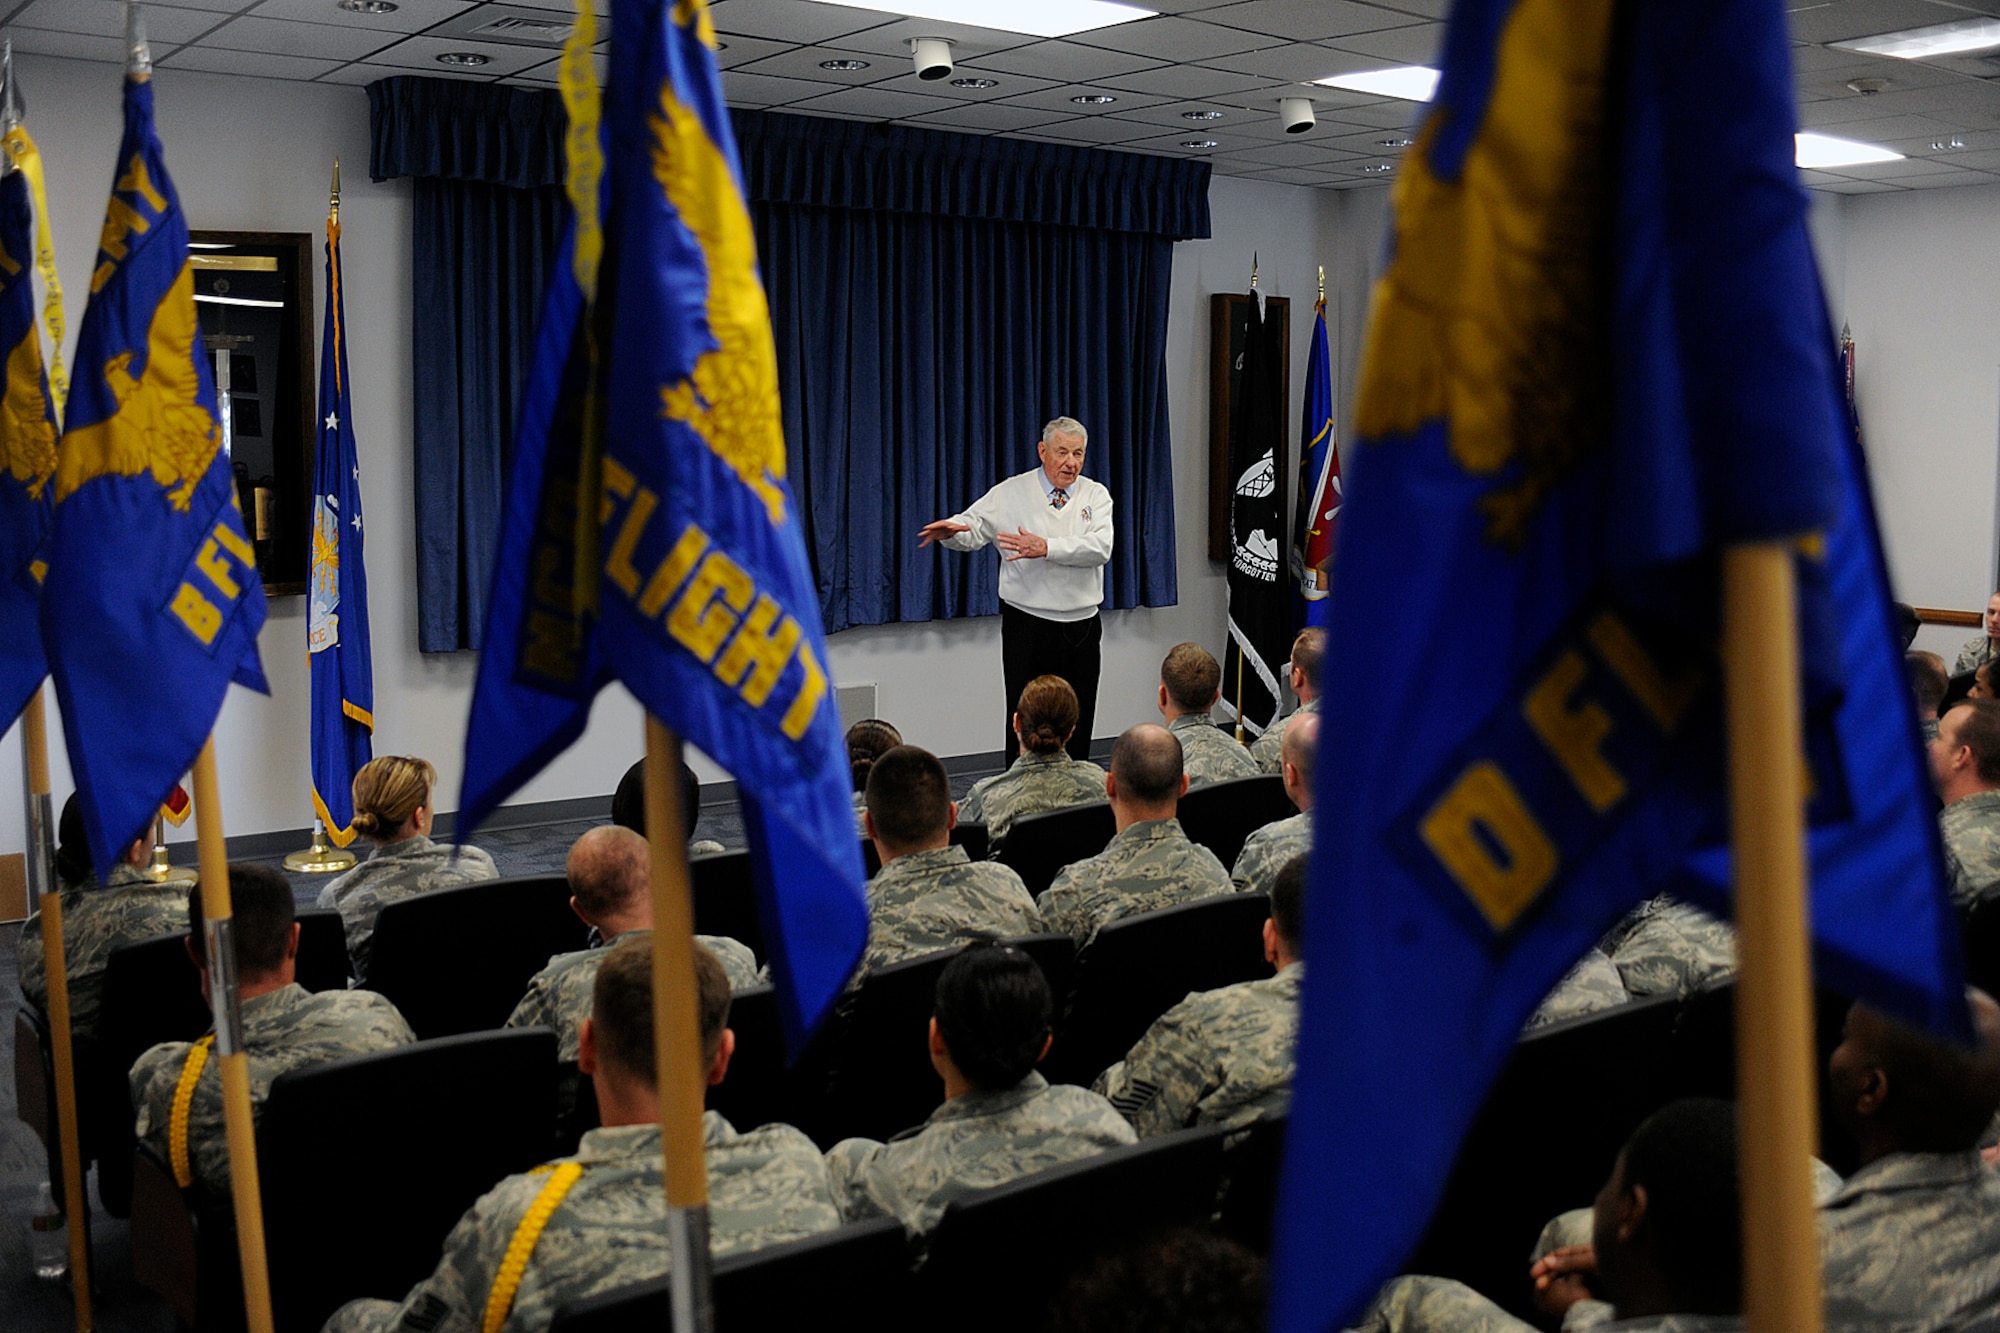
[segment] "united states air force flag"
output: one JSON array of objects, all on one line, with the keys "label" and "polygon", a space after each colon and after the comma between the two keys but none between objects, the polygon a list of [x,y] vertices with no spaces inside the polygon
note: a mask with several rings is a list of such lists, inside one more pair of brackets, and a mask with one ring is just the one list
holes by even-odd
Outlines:
[{"label": "united states air force flag", "polygon": [[[614,676],[660,718],[731,771],[741,786],[760,903],[790,1041],[799,1043],[847,981],[867,935],[862,870],[849,801],[845,750],[830,693],[817,597],[785,473],[772,334],[714,56],[716,37],[703,0],[617,0],[605,129],[602,230],[587,177],[596,136],[579,131],[578,100],[571,100],[571,197],[582,205],[546,304],[524,408],[484,651],[468,734],[462,828],[471,826],[581,733],[591,697]],[[590,256],[602,244],[597,300],[589,300]],[[591,447],[597,429],[607,441],[600,458]]]},{"label": "united states air force flag", "polygon": [[43,602],[43,626],[93,862],[104,866],[147,825],[209,735],[230,680],[266,691],[255,639],[266,615],[264,594],[222,446],[217,401],[197,322],[186,224],[153,126],[153,88],[142,73],[128,76],[124,90],[125,123],[81,330],[54,482],[55,516]]},{"label": "united states air force flag", "polygon": [[[1717,554],[1728,543],[1799,538],[1809,746],[1814,762],[1812,917],[1821,979],[1935,1026],[1965,1029],[1955,935],[1861,459],[1842,418],[1831,331],[1808,242],[1805,199],[1793,163],[1794,105],[1781,0],[1459,0],[1448,32],[1441,81],[1396,188],[1394,247],[1373,301],[1331,597],[1322,770],[1297,1074],[1277,1233],[1273,1327],[1289,1333],[1341,1326],[1406,1259],[1438,1199],[1462,1136],[1528,1015],[1579,955],[1640,898],[1667,889],[1727,911]],[[1441,696],[1436,675],[1471,644],[1489,669]]]},{"label": "united states air force flag", "polygon": [[4,357],[5,386],[0,388],[0,729],[10,726],[48,673],[40,622],[41,591],[51,527],[57,432],[56,415],[43,362],[40,329],[35,318],[33,284],[36,222],[27,171],[14,167],[0,177],[0,357]]},{"label": "united states air force flag", "polygon": [[314,807],[333,842],[344,847],[353,839],[352,779],[370,759],[373,722],[372,669],[363,546],[364,536],[357,453],[352,427],[337,215],[329,218],[327,246],[327,305],[320,364],[319,444],[316,456],[307,633],[312,689],[311,760]]}]

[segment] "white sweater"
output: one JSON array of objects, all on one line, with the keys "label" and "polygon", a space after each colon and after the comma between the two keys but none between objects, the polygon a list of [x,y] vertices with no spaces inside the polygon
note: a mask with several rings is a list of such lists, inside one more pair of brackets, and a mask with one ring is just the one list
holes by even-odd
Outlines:
[{"label": "white sweater", "polygon": [[998,592],[1003,603],[1051,621],[1074,622],[1096,615],[1103,600],[1103,569],[1112,551],[1112,499],[1106,487],[1084,476],[1068,488],[1068,500],[1060,511],[1050,503],[1037,468],[997,483],[967,510],[950,519],[969,528],[946,539],[943,544],[960,551],[976,551],[992,542],[997,533],[1025,530],[1048,541],[1047,557],[1002,561]]}]

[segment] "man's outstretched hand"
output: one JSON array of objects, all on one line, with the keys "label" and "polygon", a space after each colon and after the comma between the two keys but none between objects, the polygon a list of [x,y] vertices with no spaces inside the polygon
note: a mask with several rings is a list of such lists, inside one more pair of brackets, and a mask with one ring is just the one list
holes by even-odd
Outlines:
[{"label": "man's outstretched hand", "polygon": [[923,527],[920,531],[920,549],[936,542],[940,542],[954,535],[967,531],[970,525],[953,522],[947,519],[935,521]]},{"label": "man's outstretched hand", "polygon": [[1596,1272],[1596,1257],[1593,1245],[1576,1245],[1557,1248],[1531,1265],[1530,1274],[1533,1285],[1533,1301],[1537,1309],[1547,1316],[1560,1317],[1570,1306],[1594,1297],[1588,1281]]},{"label": "man's outstretched hand", "polygon": [[1009,554],[1005,557],[1008,561],[1046,557],[1049,548],[1045,539],[1030,533],[1023,528],[1016,533],[1001,532],[996,534],[994,542]]}]

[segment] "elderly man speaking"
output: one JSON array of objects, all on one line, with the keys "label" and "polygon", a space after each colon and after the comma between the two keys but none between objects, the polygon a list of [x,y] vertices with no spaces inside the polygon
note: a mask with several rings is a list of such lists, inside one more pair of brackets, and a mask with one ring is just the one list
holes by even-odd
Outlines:
[{"label": "elderly man speaking", "polygon": [[[1078,698],[1080,716],[1067,748],[1074,758],[1088,758],[1100,666],[1102,571],[1112,552],[1112,498],[1104,486],[1081,475],[1088,433],[1076,419],[1061,415],[1045,425],[1038,451],[1042,466],[997,483],[965,512],[926,525],[920,532],[920,548],[937,541],[955,550],[973,551],[995,543],[1004,554],[1001,576],[1003,670],[1008,721],[1023,689],[1039,675],[1054,674],[1069,682]],[[1019,742],[1010,724],[1005,727],[1006,762],[1013,763]]]}]

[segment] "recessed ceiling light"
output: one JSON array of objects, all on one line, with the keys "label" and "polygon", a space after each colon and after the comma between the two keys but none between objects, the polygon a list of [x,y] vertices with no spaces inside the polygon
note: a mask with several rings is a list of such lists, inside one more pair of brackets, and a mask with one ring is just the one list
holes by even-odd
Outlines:
[{"label": "recessed ceiling light", "polygon": [[1155,11],[1106,0],[814,0],[826,3],[1050,38],[1056,38],[1154,16]]},{"label": "recessed ceiling light", "polygon": [[1868,37],[1828,43],[1833,48],[1869,54],[1914,60],[1992,48],[2000,45],[2000,18],[1976,18],[1903,30]]},{"label": "recessed ceiling light", "polygon": [[849,72],[863,70],[871,66],[869,61],[857,59],[830,59],[819,62],[819,67],[825,70],[840,72]]},{"label": "recessed ceiling light", "polygon": [[1391,137],[1376,140],[1377,146],[1388,149],[1399,149],[1411,146],[1414,141],[1407,137]]},{"label": "recessed ceiling light", "polygon": [[1385,174],[1394,171],[1394,165],[1389,163],[1364,164],[1360,169],[1363,173],[1376,174]]},{"label": "recessed ceiling light", "polygon": [[1181,113],[1182,118],[1192,121],[1211,121],[1221,119],[1225,113],[1218,110],[1192,110]]},{"label": "recessed ceiling light", "polygon": [[1085,105],[1102,105],[1114,103],[1116,100],[1115,96],[1106,94],[1085,94],[1073,96],[1069,99],[1074,103]]},{"label": "recessed ceiling light", "polygon": [[1932,140],[1931,149],[1937,152],[1941,152],[1963,150],[1966,146],[1961,137],[1955,134],[1946,139]]},{"label": "recessed ceiling light", "polygon": [[979,77],[963,77],[950,80],[951,86],[963,89],[980,90],[996,87],[999,81],[995,79]]},{"label": "recessed ceiling light", "polygon": [[1209,139],[1179,141],[1182,148],[1196,149],[1207,149],[1219,146],[1217,141]]},{"label": "recessed ceiling light", "polygon": [[435,56],[435,62],[456,67],[479,67],[490,63],[490,57],[483,54],[466,52],[447,52]]},{"label": "recessed ceiling light", "polygon": [[1439,70],[1421,66],[1409,66],[1357,72],[1331,76],[1313,81],[1319,85],[1418,102],[1429,102],[1433,96],[1439,77]]},{"label": "recessed ceiling light", "polygon": [[1903,159],[1904,154],[1875,145],[1809,132],[1802,132],[1795,136],[1796,163],[1802,169],[1826,169],[1857,165],[1881,163]]},{"label": "recessed ceiling light", "polygon": [[367,15],[381,15],[395,12],[399,6],[391,0],[338,0],[338,8],[350,12]]}]

